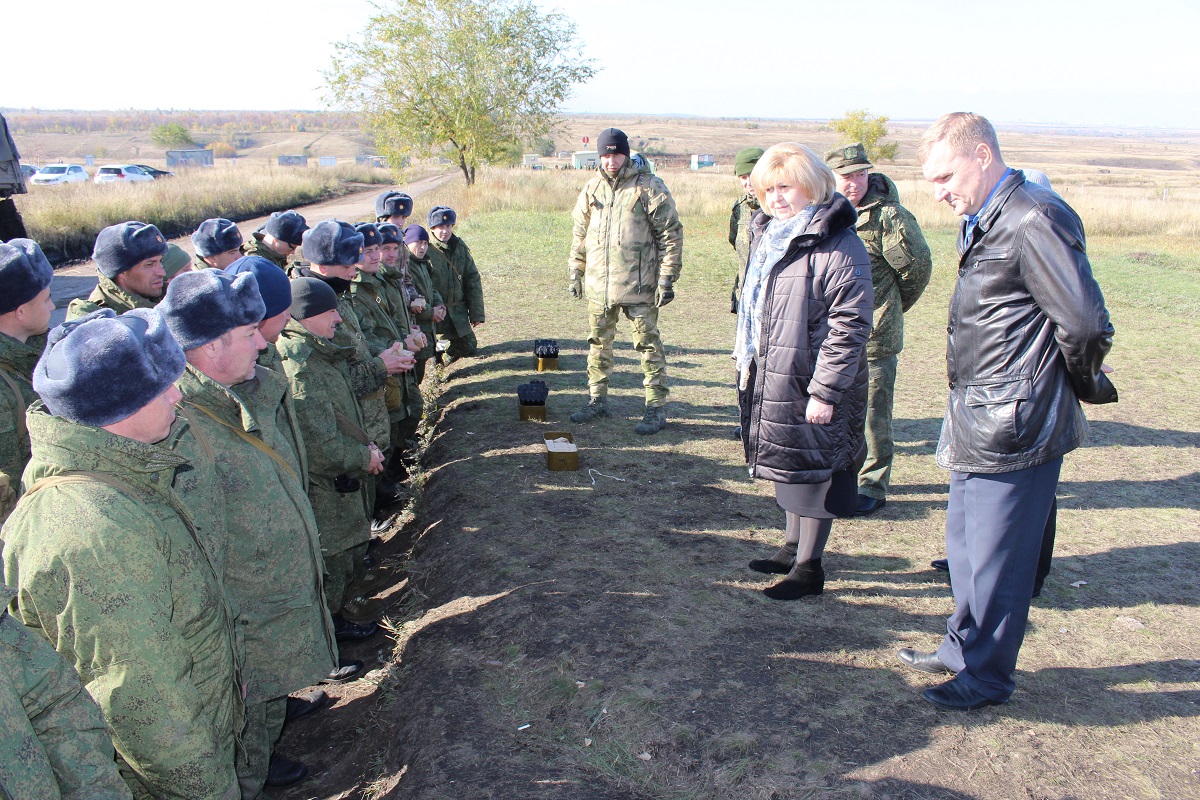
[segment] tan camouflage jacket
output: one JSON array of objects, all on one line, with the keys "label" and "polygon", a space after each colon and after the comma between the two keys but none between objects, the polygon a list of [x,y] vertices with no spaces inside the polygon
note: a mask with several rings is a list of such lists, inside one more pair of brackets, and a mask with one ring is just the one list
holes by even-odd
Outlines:
[{"label": "tan camouflage jacket", "polygon": [[[362,408],[350,382],[349,364],[355,350],[311,334],[297,321],[289,320],[278,342],[279,351],[291,386],[300,423],[311,458],[311,471],[307,488],[321,533],[321,548],[326,555],[333,555],[370,540],[370,510],[367,485],[372,479],[366,471],[370,464],[370,447],[355,437],[352,426],[365,432]],[[339,476],[359,481],[357,491],[338,492],[334,480]]]},{"label": "tan camouflage jacket", "polygon": [[681,271],[683,231],[673,199],[665,184],[646,167],[638,171],[632,160],[628,160],[613,178],[600,169],[581,191],[573,213],[573,240],[568,263],[568,280],[583,275],[586,296],[591,304],[605,308],[621,305],[653,304],[659,282],[677,280]]},{"label": "tan camouflage jacket", "polygon": [[[285,375],[258,366],[254,379],[226,388],[189,365],[177,384],[183,395],[182,408],[195,435],[180,442],[181,450],[222,496],[226,534],[224,552],[224,585],[236,608],[237,624],[245,649],[244,682],[250,704],[276,699],[318,681],[336,667],[337,651],[332,624],[323,600],[323,562],[319,532],[307,492],[305,446]],[[185,502],[194,498],[191,482],[178,481]],[[200,486],[195,497],[201,503],[212,488]]]},{"label": "tan camouflage jacket", "polygon": [[32,373],[45,343],[45,336],[34,337],[24,343],[0,332],[0,525],[7,518],[20,494],[21,475],[30,458],[30,444],[25,422],[25,410],[37,397],[31,385]]},{"label": "tan camouflage jacket", "polygon": [[76,319],[101,308],[109,308],[119,315],[135,308],[153,308],[160,300],[152,300],[136,294],[127,292],[103,274],[99,274],[97,286],[86,299],[76,298],[70,302],[65,318],[67,322]]},{"label": "tan camouflage jacket", "polygon": [[731,209],[728,241],[735,251],[738,265],[738,270],[734,280],[731,308],[732,313],[737,313],[737,304],[740,299],[751,250],[750,233],[750,224],[754,212],[761,207],[754,193],[747,193],[738,199]]},{"label": "tan camouflage jacket", "polygon": [[[85,688],[101,708],[134,797],[180,800],[233,800],[241,795],[234,767],[235,737],[243,717],[236,669],[233,624],[219,579],[191,527],[192,515],[171,488],[176,471],[191,465],[172,448],[187,424],[177,419],[164,442],[146,444],[49,415],[39,401],[28,412],[33,458],[26,472],[27,492],[3,528],[4,582],[18,590],[13,615],[46,639],[76,669]],[[98,473],[104,479],[74,474],[67,482],[31,490],[44,478],[79,472]]]},{"label": "tan camouflage jacket", "polygon": [[915,304],[927,286],[931,276],[932,264],[931,252],[913,215],[901,205],[895,184],[883,173],[871,173],[866,194],[858,208],[857,233],[866,246],[871,259],[874,294],[874,328],[867,345],[868,359],[876,359],[898,354],[903,349],[903,314]]},{"label": "tan camouflage jacket", "polygon": [[[82,686],[77,673],[53,648],[0,607],[0,720],[5,721],[0,729],[0,797],[20,800],[129,800],[131,793],[115,766],[113,746],[99,708]],[[0,603],[6,604],[16,593],[0,583]]]}]

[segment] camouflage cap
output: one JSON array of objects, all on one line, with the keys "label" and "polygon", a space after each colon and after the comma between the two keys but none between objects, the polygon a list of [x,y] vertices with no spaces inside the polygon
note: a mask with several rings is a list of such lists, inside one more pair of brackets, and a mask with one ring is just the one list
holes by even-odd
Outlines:
[{"label": "camouflage cap", "polygon": [[763,148],[757,147],[748,147],[739,151],[735,158],[735,175],[738,177],[743,177],[750,174],[753,170],[755,165],[765,152]]},{"label": "camouflage cap", "polygon": [[867,157],[864,145],[861,142],[847,145],[841,145],[827,151],[824,155],[824,161],[836,174],[847,175],[866,169],[874,167]]}]

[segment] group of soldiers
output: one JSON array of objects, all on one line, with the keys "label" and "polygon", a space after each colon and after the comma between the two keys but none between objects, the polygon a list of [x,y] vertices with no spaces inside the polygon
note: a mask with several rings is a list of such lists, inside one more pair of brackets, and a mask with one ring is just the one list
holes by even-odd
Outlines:
[{"label": "group of soldiers", "polygon": [[380,609],[368,599],[375,559],[369,551],[373,529],[383,528],[403,497],[406,462],[424,408],[420,386],[431,358],[441,363],[475,354],[484,305],[478,269],[448,206],[434,207],[425,226],[407,224],[414,202],[405,192],[389,191],[377,197],[374,222],[322,221],[311,228],[297,211],[275,212],[247,243],[227,219],[208,219],[194,232],[195,259],[168,242],[154,225],[131,221],[108,227],[97,236],[93,256],[100,277],[90,297],[71,302],[65,323],[50,331],[52,269],[37,243],[21,238],[0,245],[0,470],[4,608],[0,619],[0,703],[0,798],[249,798],[305,778],[307,766],[275,751],[285,722],[313,714],[329,702],[320,685],[357,679],[365,664],[339,657],[339,644],[375,636]]}]

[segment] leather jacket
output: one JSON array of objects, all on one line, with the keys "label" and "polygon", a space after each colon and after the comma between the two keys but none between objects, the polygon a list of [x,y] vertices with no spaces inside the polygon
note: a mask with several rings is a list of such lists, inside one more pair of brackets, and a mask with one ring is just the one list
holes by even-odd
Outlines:
[{"label": "leather jacket", "polygon": [[965,218],[958,239],[959,273],[949,310],[947,358],[949,399],[937,451],[937,463],[957,472],[1000,473],[1037,466],[1053,460],[1078,447],[1087,435],[1087,423],[1079,401],[1095,404],[1117,402],[1117,390],[1100,369],[1112,343],[1114,330],[1086,255],[1083,227],[1079,217],[1055,192],[1027,183],[1019,170],[1004,176],[970,233]]}]

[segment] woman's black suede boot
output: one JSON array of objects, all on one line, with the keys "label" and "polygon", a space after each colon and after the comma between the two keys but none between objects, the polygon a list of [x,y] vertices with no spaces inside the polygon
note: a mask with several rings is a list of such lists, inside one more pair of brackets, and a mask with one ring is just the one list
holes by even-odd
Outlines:
[{"label": "woman's black suede boot", "polygon": [[795,562],[796,543],[785,543],[777,552],[767,559],[756,559],[749,562],[748,567],[754,571],[767,574],[785,574],[789,572]]},{"label": "woman's black suede boot", "polygon": [[764,595],[770,599],[781,600],[795,600],[805,596],[823,594],[824,576],[824,571],[821,564],[821,558],[795,563],[784,580],[777,584],[763,590]]}]

